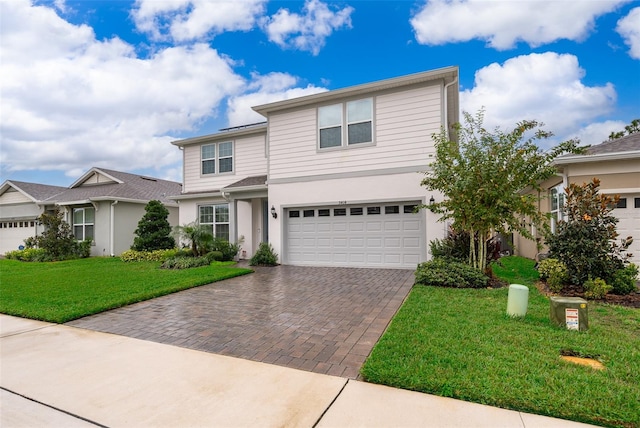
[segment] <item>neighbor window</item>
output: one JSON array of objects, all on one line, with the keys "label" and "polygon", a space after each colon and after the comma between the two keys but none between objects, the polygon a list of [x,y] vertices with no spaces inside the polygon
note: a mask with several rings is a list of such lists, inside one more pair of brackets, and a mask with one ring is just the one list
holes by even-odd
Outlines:
[{"label": "neighbor window", "polygon": [[214,205],[203,205],[199,206],[199,224],[201,225],[208,226],[210,231],[214,236],[228,241],[230,237],[229,204],[216,204]]},{"label": "neighbor window", "polygon": [[552,233],[556,232],[558,222],[564,219],[564,212],[565,196],[562,184],[550,189],[550,202],[551,224],[551,229]]},{"label": "neighbor window", "polygon": [[88,208],[75,208],[73,211],[73,228],[75,239],[81,241],[89,239],[94,240],[94,227],[95,209],[87,207]]},{"label": "neighbor window", "polygon": [[[318,109],[319,148],[321,149],[373,142],[373,98],[351,101],[344,103],[320,107]],[[346,133],[345,128],[344,124],[346,124]]]},{"label": "neighbor window", "polygon": [[233,142],[222,142],[224,143],[210,144],[201,146],[201,162],[202,166],[201,170],[203,175],[208,174],[224,173],[233,172]]}]

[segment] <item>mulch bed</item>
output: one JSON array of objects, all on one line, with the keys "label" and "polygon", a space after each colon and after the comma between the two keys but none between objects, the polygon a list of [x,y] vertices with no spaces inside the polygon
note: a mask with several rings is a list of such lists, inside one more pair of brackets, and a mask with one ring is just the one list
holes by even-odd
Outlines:
[{"label": "mulch bed", "polygon": [[[597,302],[617,305],[634,308],[640,308],[640,290],[626,295],[607,294],[604,299],[592,300]],[[551,292],[545,282],[539,281],[535,284],[538,290],[547,296],[557,295],[569,297],[579,297],[584,298],[584,290],[582,286],[572,285],[567,285],[558,293]]]}]

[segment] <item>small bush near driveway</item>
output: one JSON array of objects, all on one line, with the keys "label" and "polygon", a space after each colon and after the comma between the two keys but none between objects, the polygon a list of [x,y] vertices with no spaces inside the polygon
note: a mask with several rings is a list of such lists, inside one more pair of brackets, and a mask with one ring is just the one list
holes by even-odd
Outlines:
[{"label": "small bush near driveway", "polygon": [[434,260],[420,264],[417,269],[415,274],[416,278],[416,284],[444,287],[461,288],[482,288],[487,286],[488,282],[488,277],[484,275],[481,271],[467,264],[450,260],[439,258],[434,259]]}]

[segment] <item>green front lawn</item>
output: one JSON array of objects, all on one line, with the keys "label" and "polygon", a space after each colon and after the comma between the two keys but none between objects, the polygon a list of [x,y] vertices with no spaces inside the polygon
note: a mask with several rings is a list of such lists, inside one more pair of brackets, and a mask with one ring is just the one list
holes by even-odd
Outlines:
[{"label": "green front lawn", "polygon": [[0,259],[0,312],[11,315],[60,323],[182,290],[249,273],[252,270],[232,267],[232,263],[220,263],[198,268],[179,270],[159,269],[160,262],[123,262],[118,258],[88,258],[68,261],[43,263],[33,262],[29,263],[12,260]]},{"label": "green front lawn", "polygon": [[[360,371],[367,381],[521,411],[609,426],[640,427],[640,310],[589,303],[589,330],[585,332],[568,331],[551,325],[549,318],[549,300],[532,286],[536,276],[532,261],[516,257],[502,258],[503,267],[496,267],[495,273],[501,277],[530,287],[527,316],[523,319],[512,319],[505,315],[509,289],[453,289],[419,286],[415,287]],[[607,368],[602,371],[561,361],[560,350],[571,350],[582,355],[598,356]]]}]

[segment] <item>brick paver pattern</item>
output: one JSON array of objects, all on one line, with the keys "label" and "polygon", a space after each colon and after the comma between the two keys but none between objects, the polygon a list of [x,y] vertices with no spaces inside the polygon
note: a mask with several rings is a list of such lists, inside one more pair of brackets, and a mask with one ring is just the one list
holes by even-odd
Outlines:
[{"label": "brick paver pattern", "polygon": [[414,281],[413,272],[408,270],[278,266],[273,268],[257,267],[255,273],[191,289],[73,321],[67,325],[262,362],[355,379],[366,358],[409,292]]}]

